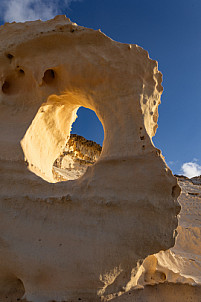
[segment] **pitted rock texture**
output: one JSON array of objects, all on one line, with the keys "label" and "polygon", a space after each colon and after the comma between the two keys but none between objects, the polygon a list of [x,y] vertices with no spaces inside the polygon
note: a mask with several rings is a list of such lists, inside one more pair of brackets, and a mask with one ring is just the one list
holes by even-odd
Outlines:
[{"label": "pitted rock texture", "polygon": [[[177,217],[180,207],[177,201],[180,191],[177,180],[167,166],[159,150],[154,147],[152,140],[157,128],[158,108],[162,91],[162,76],[157,67],[157,62],[150,59],[147,52],[137,45],[131,45],[115,42],[99,31],[78,26],[62,15],[53,20],[6,24],[0,27],[1,46],[0,51],[1,88],[0,97],[0,161],[1,177],[0,188],[0,284],[12,291],[12,284],[17,284],[24,289],[26,299],[33,302],[62,301],[91,301],[108,300],[116,294],[120,295],[127,290],[129,281],[138,271],[139,265],[147,256],[172,247],[175,241],[174,231],[178,224]],[[101,154],[96,163],[89,167],[84,175],[75,180],[56,183],[52,172],[55,160],[60,156],[70,135],[71,126],[75,119],[77,110],[81,106],[94,110],[103,125],[105,137]]]}]

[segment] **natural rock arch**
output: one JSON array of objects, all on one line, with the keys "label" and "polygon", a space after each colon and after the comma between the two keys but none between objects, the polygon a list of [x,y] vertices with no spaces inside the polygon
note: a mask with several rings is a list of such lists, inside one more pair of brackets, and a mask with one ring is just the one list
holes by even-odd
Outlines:
[{"label": "natural rock arch", "polygon": [[[101,296],[114,295],[126,291],[126,285],[134,275],[138,262],[146,256],[168,248],[174,245],[174,231],[177,226],[177,215],[180,209],[177,199],[179,192],[177,181],[165,163],[160,151],[153,146],[152,137],[156,133],[158,115],[157,110],[160,101],[162,76],[157,67],[157,62],[150,59],[147,52],[138,46],[118,43],[112,40],[100,32],[78,26],[62,15],[46,22],[39,21],[14,24],[6,24],[0,28],[1,43],[0,61],[2,89],[0,96],[0,142],[2,147],[0,151],[2,177],[1,181],[0,210],[0,230],[5,241],[0,253],[0,263],[4,263],[5,277],[7,269],[22,280],[27,298],[33,301],[65,300],[82,298],[96,300]],[[46,182],[29,171],[25,165],[24,156],[30,169],[50,182],[54,181],[51,166],[62,150],[70,133],[70,128],[79,105],[94,110],[103,125],[105,136],[101,158],[78,180],[54,184]]]},{"label": "natural rock arch", "polygon": [[[13,49],[6,52],[4,62],[6,68],[2,88],[2,101],[7,98],[6,102],[11,102],[11,107],[22,106],[27,109],[27,125],[20,127],[27,131],[22,141],[22,146],[26,159],[29,163],[30,169],[37,171],[47,179],[52,180],[51,168],[52,162],[59,153],[69,134],[70,126],[74,120],[77,107],[82,106],[94,110],[103,124],[105,135],[102,156],[111,157],[139,154],[146,148],[147,152],[153,149],[151,138],[155,133],[157,126],[157,108],[160,102],[162,75],[157,69],[157,62],[149,59],[148,53],[138,46],[118,43],[111,40],[100,32],[77,26],[73,23],[60,17],[53,22],[41,23],[41,32],[30,31],[32,23],[26,22],[27,31],[22,35],[24,29],[22,24],[18,24],[18,31],[16,35],[18,42]],[[7,25],[7,31],[11,30],[12,37],[12,25]],[[2,27],[2,35],[6,29]],[[12,129],[13,136],[16,129]],[[45,139],[47,146],[43,144]],[[58,48],[58,44],[63,46]],[[44,61],[44,52],[46,57]]]}]

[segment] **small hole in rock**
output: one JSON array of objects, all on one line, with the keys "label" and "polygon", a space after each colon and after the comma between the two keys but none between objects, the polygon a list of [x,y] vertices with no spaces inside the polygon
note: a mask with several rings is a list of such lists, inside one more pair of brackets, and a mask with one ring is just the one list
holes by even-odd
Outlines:
[{"label": "small hole in rock", "polygon": [[140,139],[143,140],[146,138],[144,136],[140,136]]},{"label": "small hole in rock", "polygon": [[5,94],[9,92],[10,85],[8,81],[5,81],[2,87],[3,94],[4,92]]},{"label": "small hole in rock", "polygon": [[145,150],[145,145],[143,145],[142,148],[142,150]]},{"label": "small hole in rock", "polygon": [[176,185],[172,187],[172,197],[175,198],[176,197],[177,198],[180,194],[181,190],[179,186],[180,185]]},{"label": "small hole in rock", "polygon": [[25,74],[24,70],[20,69],[19,72],[22,76],[23,75]]},{"label": "small hole in rock", "polygon": [[14,56],[13,55],[9,53],[10,54],[6,54],[7,58],[11,60]]},{"label": "small hole in rock", "polygon": [[159,272],[160,279],[161,281],[165,281],[166,279],[166,274],[162,272]]},{"label": "small hole in rock", "polygon": [[55,78],[55,73],[53,69],[49,69],[47,70],[46,70],[44,74],[43,81],[47,84],[51,84]]}]

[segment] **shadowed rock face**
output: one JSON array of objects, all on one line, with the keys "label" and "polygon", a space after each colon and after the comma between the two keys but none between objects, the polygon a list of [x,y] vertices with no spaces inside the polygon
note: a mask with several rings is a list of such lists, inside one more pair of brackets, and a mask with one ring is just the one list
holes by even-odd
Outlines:
[{"label": "shadowed rock face", "polygon": [[[117,43],[98,31],[78,26],[63,16],[59,16],[54,19],[46,22],[37,21],[33,22],[6,24],[0,28],[1,45],[0,52],[1,86],[0,101],[0,167],[1,171],[0,220],[0,284],[8,283],[12,274],[12,280],[19,280],[23,286],[27,300],[38,302],[86,299],[90,301],[108,299],[117,293],[123,293],[132,275],[136,274],[140,262],[146,257],[161,250],[166,250],[174,245],[174,231],[177,226],[177,215],[180,209],[177,199],[180,191],[177,181],[166,164],[159,150],[153,146],[152,137],[156,133],[158,115],[157,111],[162,91],[162,76],[157,67],[157,62],[150,59],[147,52],[138,46]],[[75,119],[77,110],[81,106],[94,110],[103,125],[105,137],[101,154],[96,163],[88,168],[85,174],[76,180],[56,183],[52,171],[53,164],[62,152],[69,138],[71,126]]]}]

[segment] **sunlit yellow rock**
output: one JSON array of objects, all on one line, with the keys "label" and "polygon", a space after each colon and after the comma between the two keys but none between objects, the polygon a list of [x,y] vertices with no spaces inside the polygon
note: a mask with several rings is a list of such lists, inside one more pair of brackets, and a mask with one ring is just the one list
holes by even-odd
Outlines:
[{"label": "sunlit yellow rock", "polygon": [[[0,27],[0,69],[1,73],[0,112],[0,167],[1,171],[0,216],[0,284],[7,284],[8,288],[19,281],[19,287],[23,284],[26,298],[34,302],[46,302],[52,299],[59,301],[77,301],[81,299],[94,302],[102,297],[111,297],[115,294],[125,292],[127,284],[141,262],[147,256],[174,246],[174,231],[177,226],[177,215],[180,208],[176,200],[180,192],[177,181],[166,164],[159,150],[154,147],[152,140],[157,128],[158,108],[162,91],[162,76],[157,67],[157,62],[150,59],[147,52],[138,46],[119,43],[112,40],[99,31],[78,26],[63,16],[59,16],[54,19],[46,22],[37,21],[33,22],[6,24]],[[52,171],[53,163],[60,155],[69,137],[72,123],[80,106],[94,110],[103,125],[105,136],[101,155],[96,163],[87,169],[86,173],[76,180],[56,183]]]}]

